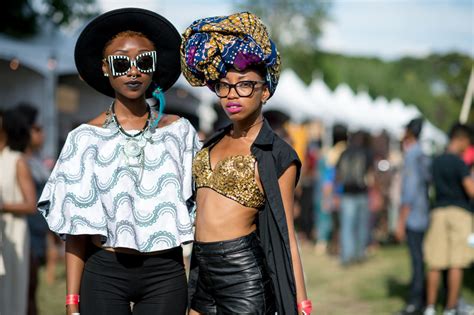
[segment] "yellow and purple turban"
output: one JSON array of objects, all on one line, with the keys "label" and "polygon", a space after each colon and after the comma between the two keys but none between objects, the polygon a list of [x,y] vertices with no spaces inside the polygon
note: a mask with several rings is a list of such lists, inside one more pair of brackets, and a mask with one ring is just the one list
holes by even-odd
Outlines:
[{"label": "yellow and purple turban", "polygon": [[270,39],[266,27],[257,16],[248,12],[244,12],[226,16],[210,17],[194,21],[184,32],[181,47],[181,63],[183,74],[192,86],[207,86],[212,89],[215,82],[226,75],[229,68],[234,68],[238,70],[243,70],[252,65],[263,65],[266,69],[266,75],[265,80],[272,96],[278,83],[280,72],[280,57],[275,45]]}]

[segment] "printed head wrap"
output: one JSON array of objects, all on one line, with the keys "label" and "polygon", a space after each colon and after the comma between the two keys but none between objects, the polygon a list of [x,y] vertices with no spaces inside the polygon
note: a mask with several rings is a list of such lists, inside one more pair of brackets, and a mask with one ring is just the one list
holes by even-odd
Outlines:
[{"label": "printed head wrap", "polygon": [[241,71],[252,65],[263,65],[266,70],[265,80],[272,96],[276,88],[280,73],[280,57],[275,45],[270,39],[266,27],[257,16],[248,12],[244,12],[226,16],[210,17],[194,21],[184,32],[181,47],[181,63],[183,74],[192,86],[207,86],[212,89],[214,84],[221,78],[225,77],[229,67]]}]

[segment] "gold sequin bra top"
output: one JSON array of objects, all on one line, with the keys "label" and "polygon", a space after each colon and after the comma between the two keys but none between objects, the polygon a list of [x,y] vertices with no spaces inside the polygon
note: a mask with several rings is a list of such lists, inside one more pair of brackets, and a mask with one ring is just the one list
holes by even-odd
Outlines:
[{"label": "gold sequin bra top", "polygon": [[218,193],[237,202],[243,206],[257,209],[262,207],[265,202],[265,197],[257,185],[255,177],[255,164],[256,160],[253,155],[237,155],[228,157],[218,162],[214,170],[211,169],[209,153],[209,148],[204,148],[196,154],[193,164],[193,174],[197,188],[203,187],[207,187],[212,189]]}]

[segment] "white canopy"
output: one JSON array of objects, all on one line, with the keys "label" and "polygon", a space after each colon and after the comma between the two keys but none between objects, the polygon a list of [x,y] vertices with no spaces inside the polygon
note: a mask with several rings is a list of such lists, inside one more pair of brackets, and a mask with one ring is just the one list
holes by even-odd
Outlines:
[{"label": "white canopy", "polygon": [[[412,119],[422,115],[415,105],[405,105],[400,99],[396,98],[389,101],[382,95],[373,100],[366,91],[361,91],[355,94],[347,84],[341,83],[333,92],[329,89],[322,79],[317,78],[307,87],[292,70],[285,70],[282,74],[275,94],[263,110],[279,110],[287,114],[295,121],[302,121],[306,119],[318,119],[323,121],[326,125],[331,126],[336,123],[344,124],[351,130],[366,130],[372,133],[379,133],[385,130],[395,138],[401,139],[406,124]],[[421,136],[421,140],[443,145],[446,143],[447,139],[445,134],[431,123],[427,121]]]},{"label": "white canopy", "polygon": [[279,110],[289,115],[293,120],[301,122],[306,119],[323,119],[323,114],[317,106],[314,100],[309,94],[305,85],[297,75],[291,70],[285,70],[281,74],[277,89],[266,105],[264,106],[264,110]]}]

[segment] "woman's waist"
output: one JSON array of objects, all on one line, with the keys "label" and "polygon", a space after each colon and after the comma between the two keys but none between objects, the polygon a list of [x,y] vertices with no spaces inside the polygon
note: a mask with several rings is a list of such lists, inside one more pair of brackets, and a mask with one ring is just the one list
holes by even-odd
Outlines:
[{"label": "woman's waist", "polygon": [[256,215],[258,214],[256,210],[248,211],[237,208],[229,208],[221,209],[217,208],[211,209],[207,208],[206,210],[199,208],[196,212],[196,217],[194,222],[195,230],[195,239],[199,242],[211,242],[235,239],[249,234],[256,230]]},{"label": "woman's waist", "polygon": [[261,247],[259,238],[256,230],[252,230],[249,234],[231,239],[227,239],[215,241],[194,241],[193,250],[197,256],[201,256],[218,255],[228,254],[245,250]]},{"label": "woman's waist", "polygon": [[118,251],[130,253],[148,253],[159,252],[180,246],[181,244],[193,241],[193,230],[191,224],[182,227],[176,225],[157,228],[151,227],[145,230],[140,230],[137,226],[129,225],[123,225],[118,228],[111,230],[106,233],[102,231],[92,231],[92,233],[82,233],[78,231],[77,235],[86,234],[99,236],[99,238],[94,238],[94,244],[109,251]]},{"label": "woman's waist", "polygon": [[178,246],[173,247],[160,250],[153,251],[147,252],[142,252],[136,249],[124,247],[115,247],[107,246],[103,244],[101,235],[94,235],[90,238],[92,243],[95,247],[95,249],[100,250],[100,249],[104,250],[108,252],[124,254],[131,255],[152,256],[156,255],[163,254],[170,252],[175,251]]}]

